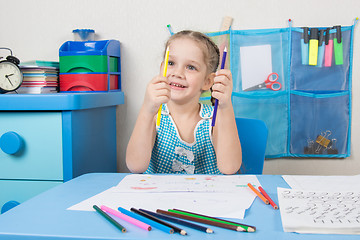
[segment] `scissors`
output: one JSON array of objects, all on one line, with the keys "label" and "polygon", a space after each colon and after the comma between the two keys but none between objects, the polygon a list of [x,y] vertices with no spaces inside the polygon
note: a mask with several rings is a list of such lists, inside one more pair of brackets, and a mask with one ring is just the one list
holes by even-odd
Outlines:
[{"label": "scissors", "polygon": [[243,91],[251,91],[265,88],[269,88],[274,91],[276,91],[280,90],[282,86],[280,82],[277,81],[279,77],[277,73],[273,72],[274,73],[270,73],[267,78],[263,83],[255,85],[255,86],[246,89]]}]

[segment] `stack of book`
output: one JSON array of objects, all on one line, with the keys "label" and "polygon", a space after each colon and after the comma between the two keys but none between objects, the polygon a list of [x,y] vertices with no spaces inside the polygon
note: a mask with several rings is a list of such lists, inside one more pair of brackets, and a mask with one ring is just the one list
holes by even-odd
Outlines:
[{"label": "stack of book", "polygon": [[33,94],[50,93],[54,93],[58,92],[59,86],[58,75],[59,77],[59,62],[33,60],[35,61],[24,62],[20,64],[20,68],[23,74],[23,82],[19,89],[17,89],[17,93],[28,93]]}]

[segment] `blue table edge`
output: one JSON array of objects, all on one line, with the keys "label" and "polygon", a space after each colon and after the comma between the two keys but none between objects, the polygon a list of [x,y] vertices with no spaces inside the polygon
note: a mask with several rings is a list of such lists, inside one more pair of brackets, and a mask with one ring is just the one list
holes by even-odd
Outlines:
[{"label": "blue table edge", "polygon": [[98,107],[113,106],[117,105],[124,104],[124,92],[120,91],[109,91],[107,92],[91,92],[61,93],[39,94],[4,94],[0,96],[0,111],[37,111],[42,110],[46,111],[67,110],[79,110],[93,108]]}]

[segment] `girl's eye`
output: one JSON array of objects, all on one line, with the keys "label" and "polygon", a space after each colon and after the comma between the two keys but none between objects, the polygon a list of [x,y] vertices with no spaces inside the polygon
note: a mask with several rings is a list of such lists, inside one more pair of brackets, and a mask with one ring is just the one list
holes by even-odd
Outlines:
[{"label": "girl's eye", "polygon": [[174,62],[172,61],[168,61],[168,65],[174,65]]},{"label": "girl's eye", "polygon": [[188,68],[190,70],[197,70],[196,67],[195,67],[192,65],[188,65],[187,69]]}]

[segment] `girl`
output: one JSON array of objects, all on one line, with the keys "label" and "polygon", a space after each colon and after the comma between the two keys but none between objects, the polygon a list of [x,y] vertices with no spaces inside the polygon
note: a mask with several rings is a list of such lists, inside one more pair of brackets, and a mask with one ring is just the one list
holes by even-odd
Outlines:
[{"label": "girl", "polygon": [[[189,31],[182,31],[171,36],[166,45],[170,51],[166,78],[160,75],[154,77],[147,86],[146,94],[131,137],[127,147],[126,162],[130,171],[136,173],[167,173],[210,174],[234,174],[239,170],[242,160],[241,146],[239,141],[231,99],[232,89],[232,76],[230,70],[223,69],[216,72],[219,62],[219,49],[207,36],[199,32]],[[212,88],[212,97],[218,99],[218,108],[215,127],[211,128],[211,122],[213,111],[213,106],[200,104],[199,99],[202,92]],[[163,104],[160,122],[160,126],[156,126],[157,112],[161,104]],[[163,69],[165,64],[163,61],[160,68]]]}]

